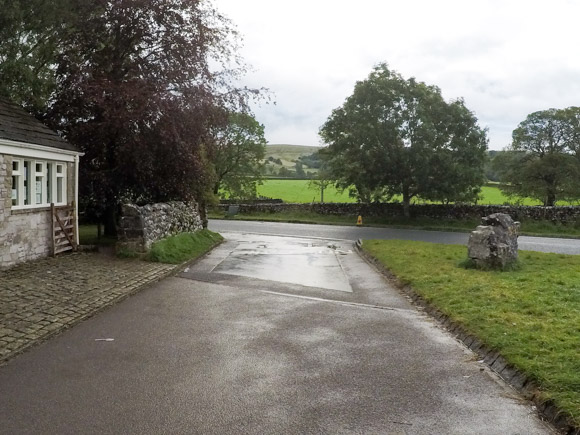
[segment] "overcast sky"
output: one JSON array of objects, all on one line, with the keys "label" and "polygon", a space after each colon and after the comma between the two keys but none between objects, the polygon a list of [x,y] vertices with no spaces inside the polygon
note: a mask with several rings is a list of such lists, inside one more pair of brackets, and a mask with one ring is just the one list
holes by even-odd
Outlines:
[{"label": "overcast sky", "polygon": [[475,113],[481,126],[489,129],[489,149],[501,149],[509,144],[512,130],[530,113],[554,107],[561,108],[580,104],[580,1],[566,0],[535,1],[505,0],[456,1],[448,0],[357,0],[302,0],[284,1],[262,0],[213,0],[214,7],[233,21],[244,40],[241,55],[255,70],[244,78],[244,85],[270,88],[277,103],[253,107],[258,121],[265,125],[267,142],[306,145],[322,145],[317,132],[333,109],[341,105],[352,92],[356,81],[365,79],[377,63],[384,62],[407,78],[412,76],[431,85],[438,86],[447,100],[463,97],[467,107]]}]

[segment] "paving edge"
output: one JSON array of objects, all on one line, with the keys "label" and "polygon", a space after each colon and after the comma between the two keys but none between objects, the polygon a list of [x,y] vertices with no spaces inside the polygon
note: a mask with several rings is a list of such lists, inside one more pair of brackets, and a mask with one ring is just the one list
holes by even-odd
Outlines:
[{"label": "paving edge", "polygon": [[141,282],[128,292],[118,296],[97,308],[77,318],[72,322],[52,331],[48,332],[44,335],[16,349],[10,353],[0,358],[0,367],[4,366],[11,360],[30,349],[52,338],[90,318],[96,315],[110,307],[136,294],[148,286],[154,283],[180,272],[186,267],[197,262],[207,255],[217,247],[222,244],[224,240],[221,240],[210,248],[207,252],[192,260],[188,260],[182,263],[175,265],[168,265],[171,267],[159,273],[151,273],[147,278]]},{"label": "paving edge", "polygon": [[464,329],[461,325],[450,318],[435,306],[427,301],[413,289],[410,285],[402,283],[393,273],[374,257],[362,250],[362,240],[358,239],[355,245],[357,250],[363,259],[377,270],[402,293],[409,298],[412,303],[438,322],[442,327],[480,357],[487,366],[507,383],[519,392],[527,399],[533,402],[542,418],[549,422],[558,430],[567,435],[580,435],[580,426],[575,424],[571,415],[555,405],[551,399],[547,400],[542,397],[542,393],[539,387],[535,382],[522,372],[508,363],[499,352],[487,346],[475,336]]}]

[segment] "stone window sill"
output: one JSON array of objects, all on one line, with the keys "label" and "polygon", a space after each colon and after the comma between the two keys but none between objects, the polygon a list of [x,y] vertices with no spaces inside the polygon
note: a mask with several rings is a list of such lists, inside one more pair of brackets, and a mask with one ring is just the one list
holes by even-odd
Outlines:
[{"label": "stone window sill", "polygon": [[27,208],[21,209],[11,209],[11,215],[32,214],[37,213],[50,212],[51,209],[49,205],[48,207]]}]

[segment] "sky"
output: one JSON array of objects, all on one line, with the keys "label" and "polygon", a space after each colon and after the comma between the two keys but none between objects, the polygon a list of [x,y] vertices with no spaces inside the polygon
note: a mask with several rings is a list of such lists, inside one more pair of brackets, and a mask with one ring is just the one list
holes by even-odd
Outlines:
[{"label": "sky", "polygon": [[510,144],[511,133],[528,114],[541,110],[580,105],[580,0],[523,1],[517,0],[482,0],[476,1],[434,0],[302,0],[284,1],[262,0],[212,0],[214,7],[233,22],[243,39],[240,55],[252,69],[239,83],[244,86],[269,88],[274,104],[254,103],[253,110],[258,121],[264,125],[266,138],[270,144],[323,145],[317,133],[333,110],[341,105],[352,94],[356,81],[365,80],[375,65],[384,62],[406,78],[413,77],[430,85],[438,85],[447,101],[461,98],[478,119],[479,125],[488,129],[489,149],[501,150]]}]

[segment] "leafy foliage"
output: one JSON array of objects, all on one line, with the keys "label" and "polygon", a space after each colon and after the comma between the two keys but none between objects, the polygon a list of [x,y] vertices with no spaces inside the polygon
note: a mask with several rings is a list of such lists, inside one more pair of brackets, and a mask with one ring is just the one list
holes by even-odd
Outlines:
[{"label": "leafy foliage", "polygon": [[554,206],[557,200],[571,200],[580,198],[580,107],[572,107],[565,109],[550,109],[529,114],[512,133],[513,140],[510,149],[497,155],[492,165],[502,181],[501,189],[508,195],[520,197],[527,196],[540,200],[547,206]]},{"label": "leafy foliage", "polygon": [[260,124],[250,115],[243,113],[230,113],[229,122],[224,126],[215,130],[214,134],[215,144],[211,151],[212,160],[214,164],[217,179],[214,185],[214,193],[218,194],[221,188],[231,197],[238,198],[256,198],[256,183],[260,181],[262,164],[265,154],[266,140],[264,136],[264,127]]},{"label": "leafy foliage", "polygon": [[[16,36],[0,43],[0,72],[4,72],[0,91],[14,99],[38,108],[37,115],[86,153],[81,161],[81,199],[87,210],[98,216],[106,216],[106,234],[114,231],[114,214],[118,203],[128,200],[142,202],[197,199],[203,202],[212,195],[215,174],[208,159],[213,145],[212,129],[227,124],[229,110],[247,111],[247,99],[259,91],[236,89],[231,83],[245,70],[236,55],[236,34],[229,22],[207,3],[196,0],[32,0],[39,8],[31,11],[29,3],[17,0],[0,12],[0,22],[12,25],[0,32]],[[19,83],[21,73],[25,79]]]},{"label": "leafy foliage", "polygon": [[36,113],[41,113],[46,107],[46,102],[54,90],[56,83],[54,69],[65,24],[74,14],[72,0],[0,0],[0,95],[7,97]]},{"label": "leafy foliage", "polygon": [[316,176],[309,181],[308,186],[311,189],[315,189],[320,191],[320,202],[324,204],[324,192],[335,183],[330,173],[326,168],[324,164],[317,173]]},{"label": "leafy foliage", "polygon": [[380,64],[374,69],[366,80],[357,83],[353,93],[340,108],[334,110],[320,131],[320,135],[329,146],[323,153],[339,186],[345,188],[353,186],[360,201],[383,200],[401,193],[406,209],[414,197],[445,202],[454,201],[471,201],[476,199],[484,180],[483,166],[485,161],[487,144],[486,131],[478,127],[475,117],[465,106],[462,100],[446,103],[437,87],[418,82],[413,78],[406,80],[396,72],[389,70],[386,64]]},{"label": "leafy foliage", "polygon": [[300,156],[298,160],[299,160],[306,166],[310,168],[319,169],[322,165],[322,160],[321,160],[319,152],[316,152],[309,155],[301,156]]}]

